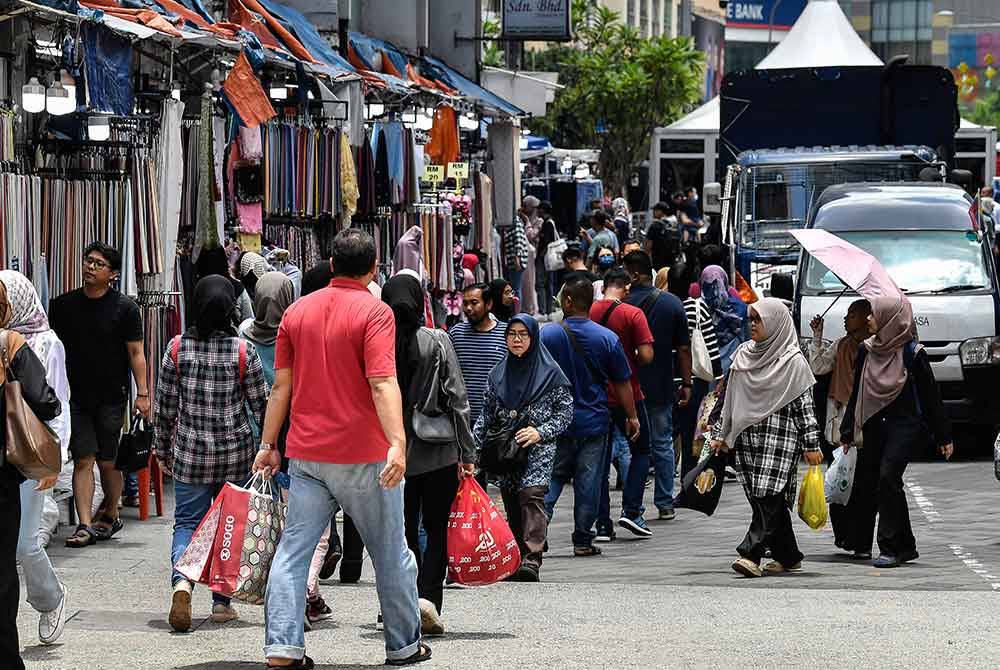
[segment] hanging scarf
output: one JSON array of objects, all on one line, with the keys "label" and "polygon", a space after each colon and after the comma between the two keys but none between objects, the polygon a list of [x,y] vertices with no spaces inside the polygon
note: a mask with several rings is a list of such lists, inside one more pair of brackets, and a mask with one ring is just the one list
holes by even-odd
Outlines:
[{"label": "hanging scarf", "polygon": [[185,332],[185,337],[202,340],[206,340],[218,334],[229,336],[237,336],[232,323],[232,316],[236,306],[235,292],[231,283],[227,278],[217,275],[211,275],[200,280],[195,287],[194,300],[195,323]]},{"label": "hanging scarf", "polygon": [[264,274],[257,283],[254,305],[255,318],[247,330],[246,337],[256,343],[269,346],[275,343],[283,314],[294,300],[294,288],[291,280],[284,273],[274,271]]},{"label": "hanging scarf", "polygon": [[861,440],[863,426],[868,420],[890,404],[900,395],[907,381],[907,373],[903,358],[903,350],[906,345],[917,338],[911,304],[904,295],[875,297],[870,299],[873,317],[878,327],[877,334],[864,342],[868,351],[861,375],[858,404],[855,414],[854,436],[857,441]]},{"label": "hanging scarf", "polygon": [[540,329],[537,321],[529,315],[521,313],[511,318],[507,330],[516,323],[524,325],[528,330],[530,338],[530,346],[523,356],[518,357],[510,353],[491,370],[489,380],[502,404],[507,409],[520,410],[537,401],[553,388],[560,386],[570,387],[570,383],[558,364],[540,340]]},{"label": "hanging scarf", "polygon": [[743,431],[767,418],[793,401],[814,385],[815,379],[799,345],[792,318],[787,308],[779,299],[765,298],[754,304],[753,308],[761,318],[765,338],[762,342],[750,341],[742,344],[736,352],[728,378],[722,416],[722,435],[725,442],[732,446]]},{"label": "hanging scarf", "polygon": [[21,273],[10,270],[2,270],[0,274],[0,281],[6,290],[7,300],[10,310],[10,318],[4,327],[19,332],[30,342],[36,334],[50,330],[50,326],[38,295],[32,283]]}]

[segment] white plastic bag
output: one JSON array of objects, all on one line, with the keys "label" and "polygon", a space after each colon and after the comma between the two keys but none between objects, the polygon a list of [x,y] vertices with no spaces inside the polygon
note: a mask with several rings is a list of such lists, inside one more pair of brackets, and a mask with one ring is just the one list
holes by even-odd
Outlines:
[{"label": "white plastic bag", "polygon": [[825,478],[825,494],[829,504],[836,504],[845,505],[850,501],[857,460],[857,448],[850,449],[846,454],[842,448],[837,448],[834,452],[834,459],[827,471]]}]

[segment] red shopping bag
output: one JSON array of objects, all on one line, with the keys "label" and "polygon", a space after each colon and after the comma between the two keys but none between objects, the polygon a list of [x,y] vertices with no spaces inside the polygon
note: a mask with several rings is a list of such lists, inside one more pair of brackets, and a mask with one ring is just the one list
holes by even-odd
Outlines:
[{"label": "red shopping bag", "polygon": [[191,581],[208,585],[212,591],[251,604],[263,604],[268,573],[283,529],[286,507],[271,494],[254,489],[255,478],[245,489],[229,483],[225,485],[192,537],[191,542],[175,566],[176,570]]},{"label": "red shopping bag", "polygon": [[493,584],[515,573],[520,566],[521,556],[517,543],[507,523],[499,513],[491,500],[474,478],[466,477],[462,482],[451,509],[447,538],[449,572],[454,581],[463,585],[478,586]]}]

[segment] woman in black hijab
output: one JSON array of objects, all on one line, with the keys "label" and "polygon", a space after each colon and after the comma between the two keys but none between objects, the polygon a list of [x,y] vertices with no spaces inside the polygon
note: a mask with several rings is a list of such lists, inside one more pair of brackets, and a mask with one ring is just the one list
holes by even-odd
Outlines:
[{"label": "woman in black hijab", "polygon": [[[410,275],[400,274],[389,279],[382,288],[382,298],[393,310],[396,326],[396,369],[403,402],[404,426],[407,438],[406,483],[404,491],[404,508],[407,542],[418,563],[418,589],[423,634],[442,635],[445,627],[440,617],[447,564],[447,531],[449,515],[461,478],[473,475],[476,456],[470,425],[470,410],[462,371],[450,340],[444,330],[424,328],[424,296],[419,281]],[[420,550],[419,531],[422,523],[427,535],[426,549]]]},{"label": "woman in black hijab", "polygon": [[517,300],[516,295],[510,282],[502,278],[494,279],[490,284],[493,303],[492,313],[500,323],[504,323],[508,322],[516,312],[517,306]]},{"label": "woman in black hijab", "polygon": [[522,564],[515,576],[516,581],[538,581],[548,524],[543,500],[550,483],[556,447],[556,438],[566,430],[572,421],[574,404],[570,382],[541,341],[537,320],[526,314],[519,314],[511,319],[506,330],[507,357],[495,366],[489,375],[482,413],[476,422],[474,432],[478,446],[483,447],[488,433],[494,434],[514,430],[514,438],[522,449],[530,449],[524,468],[514,473],[491,477],[501,489],[509,524],[521,551]]},{"label": "woman in black hijab", "polygon": [[219,247],[214,249],[201,251],[195,266],[198,281],[199,280],[212,275],[221,276],[229,280],[233,287],[235,298],[235,309],[233,313],[233,322],[237,327],[245,320],[254,318],[254,313],[252,301],[243,284],[232,276],[224,248]]},{"label": "woman in black hijab", "polygon": [[[248,480],[257,448],[246,407],[258,425],[262,425],[267,396],[267,387],[260,359],[252,343],[237,338],[232,318],[235,307],[235,292],[230,280],[217,274],[199,280],[194,292],[194,322],[182,336],[172,339],[163,357],[156,395],[153,450],[166,472],[172,472],[175,484],[175,521],[170,560],[173,566],[180,559],[215,497],[228,481],[242,486]],[[193,583],[175,570],[171,577],[173,592],[168,620],[174,631],[183,632],[190,630],[192,622],[191,605]],[[213,594],[212,621],[223,624],[238,617],[228,598],[220,594]]]}]

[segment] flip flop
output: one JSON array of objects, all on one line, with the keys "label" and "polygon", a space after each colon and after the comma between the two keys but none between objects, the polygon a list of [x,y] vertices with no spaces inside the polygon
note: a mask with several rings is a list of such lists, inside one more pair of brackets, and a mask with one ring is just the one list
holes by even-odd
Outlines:
[{"label": "flip flop", "polygon": [[65,546],[72,548],[81,548],[96,544],[96,537],[92,529],[85,525],[79,524],[72,535],[66,539]]},{"label": "flip flop", "polygon": [[411,665],[426,661],[430,659],[432,655],[432,649],[421,641],[416,652],[410,656],[402,659],[385,659],[385,665],[394,666],[404,666]]},{"label": "flip flop", "polygon": [[112,525],[109,528],[93,527],[91,531],[97,541],[106,541],[111,539],[124,528],[124,523],[121,518],[113,519],[105,515],[99,519],[99,523],[108,523]]}]

